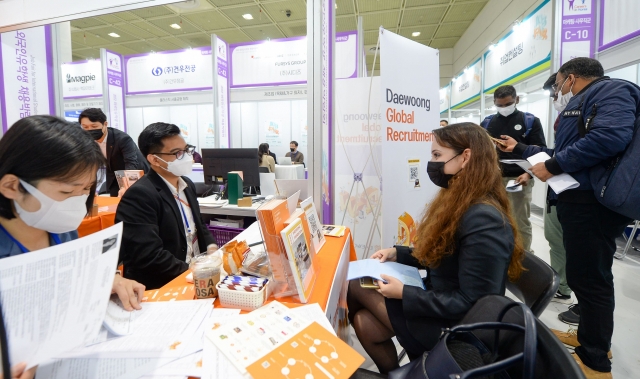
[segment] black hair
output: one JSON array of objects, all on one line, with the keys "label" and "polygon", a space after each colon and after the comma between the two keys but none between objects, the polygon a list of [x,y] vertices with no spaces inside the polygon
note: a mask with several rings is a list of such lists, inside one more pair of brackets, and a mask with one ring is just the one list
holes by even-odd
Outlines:
[{"label": "black hair", "polygon": [[297,148],[298,146],[298,142],[296,141],[291,141],[290,144],[294,144]]},{"label": "black hair", "polygon": [[565,78],[572,74],[577,77],[581,77],[585,79],[596,79],[604,76],[604,71],[603,67],[599,61],[594,59],[583,57],[579,57],[570,60],[561,66],[557,73],[562,74]]},{"label": "black hair", "polygon": [[271,148],[270,147],[268,143],[263,143],[266,145],[267,149]]},{"label": "black hair", "polygon": [[447,125],[449,125],[448,121],[443,119],[439,121],[442,123],[443,122]]},{"label": "black hair", "polygon": [[269,151],[268,145],[269,144],[263,143],[259,145],[258,152],[259,164],[262,164],[263,155],[268,154],[268,149]]},{"label": "black hair", "polygon": [[181,131],[177,125],[161,122],[157,122],[149,125],[140,133],[138,140],[138,146],[141,152],[145,157],[149,154],[160,152],[164,146],[162,140],[166,138],[181,134]]},{"label": "black hair", "polygon": [[78,122],[81,122],[82,119],[86,117],[87,118],[92,122],[98,122],[102,124],[104,124],[107,120],[107,118],[103,111],[99,108],[88,108],[84,110],[81,113],[78,118]]},{"label": "black hair", "polygon": [[[0,141],[0,179],[8,174],[12,174],[36,187],[38,181],[44,179],[53,179],[61,181],[67,181],[78,177],[91,170],[96,170],[105,165],[106,161],[98,145],[86,131],[62,119],[52,116],[41,115],[27,117],[19,120],[11,126]],[[0,194],[0,218],[11,219],[15,217],[12,206],[12,200],[6,198]],[[87,212],[92,207],[96,184],[93,184],[87,203]],[[28,193],[21,185],[19,190]]]},{"label": "black hair", "polygon": [[502,99],[510,96],[514,98],[515,99],[517,95],[515,87],[514,87],[510,85],[505,85],[497,88],[494,93],[494,100],[497,99]]}]

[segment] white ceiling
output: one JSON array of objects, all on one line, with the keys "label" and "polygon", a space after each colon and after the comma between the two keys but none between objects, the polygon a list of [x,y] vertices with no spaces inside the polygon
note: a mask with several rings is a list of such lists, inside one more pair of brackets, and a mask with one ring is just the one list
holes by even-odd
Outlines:
[{"label": "white ceiling", "polygon": [[[229,43],[234,43],[306,35],[306,0],[191,0],[171,5],[154,7],[71,21],[73,61],[99,57],[99,48],[106,48],[125,55],[155,51],[173,50],[210,45],[210,35],[214,33]],[[356,30],[358,15],[363,17],[364,45],[376,45],[379,26],[432,47],[440,49],[453,47],[489,0],[336,0],[336,32]],[[247,13],[253,15],[253,20],[246,20],[241,16]],[[367,57],[369,67],[373,62],[373,55]],[[171,24],[179,24],[181,29],[172,29]],[[114,38],[108,34],[115,33],[121,37]],[[420,32],[420,36],[412,37],[413,32]],[[290,18],[286,14],[287,9],[291,11]]]}]

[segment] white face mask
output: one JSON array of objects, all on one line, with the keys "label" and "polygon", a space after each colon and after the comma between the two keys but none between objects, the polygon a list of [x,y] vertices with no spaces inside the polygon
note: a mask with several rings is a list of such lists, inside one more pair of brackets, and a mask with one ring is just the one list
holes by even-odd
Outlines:
[{"label": "white face mask", "polygon": [[515,103],[505,107],[497,107],[498,112],[503,116],[506,117],[514,113],[516,108],[516,104]]},{"label": "white face mask", "polygon": [[32,227],[56,234],[69,232],[77,229],[86,215],[87,211],[86,202],[89,195],[83,195],[70,197],[62,201],[57,201],[52,199],[31,185],[20,179],[20,182],[30,194],[38,200],[40,204],[39,210],[32,212],[26,211],[14,200],[14,204],[17,212],[22,221],[26,224]]},{"label": "white face mask", "polygon": [[165,170],[171,173],[176,176],[186,176],[192,173],[193,163],[191,156],[185,154],[181,159],[177,159],[173,161],[169,162],[165,161],[157,156],[155,157],[168,164],[168,166]]},{"label": "white face mask", "polygon": [[557,100],[554,101],[554,106],[555,108],[558,112],[562,112],[566,107],[573,96],[572,90],[573,84],[572,85],[570,89],[567,93],[563,95],[562,93],[562,89],[568,78],[563,82],[563,84],[559,91]]}]

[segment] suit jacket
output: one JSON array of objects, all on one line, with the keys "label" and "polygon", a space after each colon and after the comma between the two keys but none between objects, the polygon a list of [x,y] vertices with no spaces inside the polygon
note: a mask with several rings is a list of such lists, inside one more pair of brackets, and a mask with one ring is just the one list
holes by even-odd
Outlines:
[{"label": "suit jacket", "polygon": [[269,154],[274,160],[275,164],[279,164],[277,162],[277,159],[275,153],[271,152],[269,152]]},{"label": "suit jacket", "polygon": [[118,196],[119,186],[115,177],[114,171],[121,170],[144,170],[145,174],[149,173],[150,168],[146,158],[142,154],[130,136],[120,130],[108,127],[107,143],[106,154],[107,152],[106,181],[106,188],[112,197]]},{"label": "suit jacket", "polygon": [[[404,286],[402,302],[404,314],[409,328],[419,336],[423,328],[422,324],[432,318],[446,319],[456,321],[462,318],[479,298],[493,294],[504,295],[508,269],[514,247],[513,232],[510,225],[500,211],[488,204],[477,204],[470,207],[463,216],[456,233],[455,242],[456,247],[453,254],[444,257],[439,266],[430,269],[426,291],[414,286]],[[422,268],[417,259],[411,255],[411,248],[397,246],[397,262]]]},{"label": "suit jacket", "polygon": [[[140,179],[125,192],[117,209],[115,220],[124,222],[123,240],[120,251],[120,260],[124,265],[124,277],[143,283],[149,290],[161,287],[188,269],[186,261],[187,244],[182,216],[175,199],[166,183],[154,170]],[[195,221],[200,251],[205,252],[208,245],[215,243],[214,238],[202,220],[195,192],[195,186],[191,180],[186,177],[181,177],[188,185],[184,191]]]}]

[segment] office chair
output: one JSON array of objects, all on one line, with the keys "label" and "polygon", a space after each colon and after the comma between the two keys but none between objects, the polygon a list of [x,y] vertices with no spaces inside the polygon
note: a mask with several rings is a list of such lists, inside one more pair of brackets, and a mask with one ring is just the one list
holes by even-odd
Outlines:
[{"label": "office chair", "polygon": [[519,279],[515,282],[507,281],[506,288],[521,301],[529,307],[536,317],[539,317],[552,299],[557,291],[559,284],[559,279],[557,273],[546,263],[539,258],[529,252],[525,252],[525,257],[522,264],[525,269]]}]

